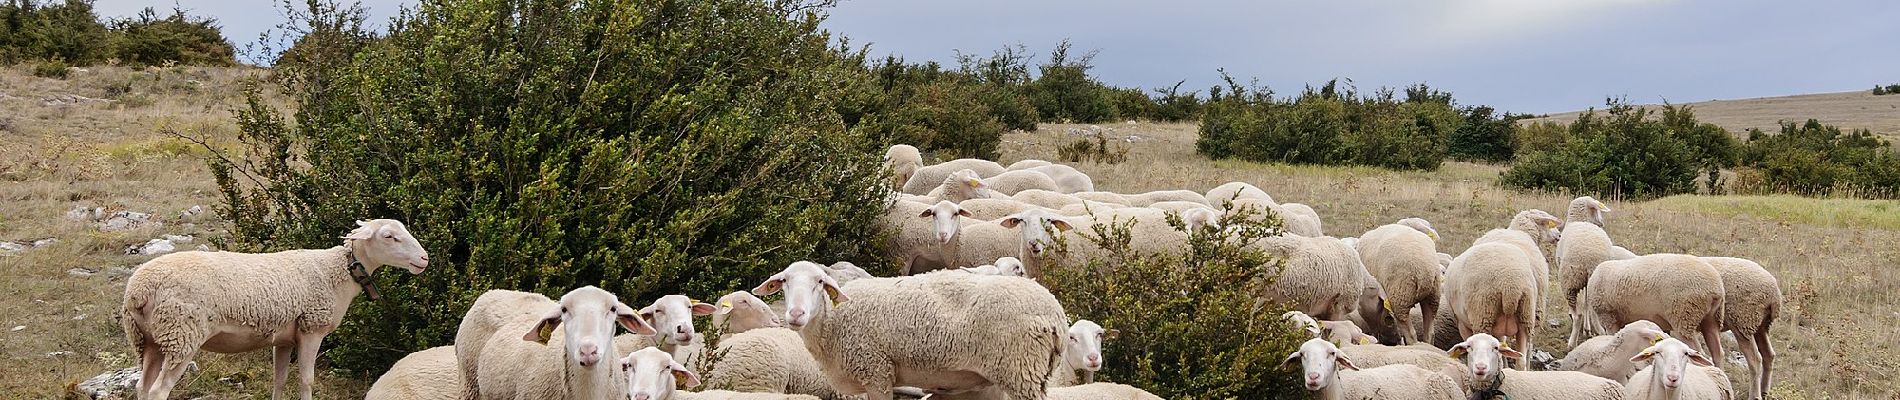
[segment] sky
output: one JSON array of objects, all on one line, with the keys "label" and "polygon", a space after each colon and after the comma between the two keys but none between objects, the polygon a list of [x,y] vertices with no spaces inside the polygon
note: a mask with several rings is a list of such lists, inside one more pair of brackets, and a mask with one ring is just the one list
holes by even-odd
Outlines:
[{"label": "sky", "polygon": [[[915,63],[931,59],[951,64],[957,51],[980,54],[1021,43],[1040,59],[1059,41],[1069,39],[1077,50],[1096,50],[1094,75],[1116,86],[1163,87],[1185,80],[1184,89],[1202,90],[1219,82],[1219,68],[1244,81],[1254,79],[1286,96],[1334,78],[1346,78],[1363,91],[1421,83],[1452,92],[1461,104],[1483,104],[1514,112],[1554,113],[1601,105],[1606,97],[1624,97],[1638,103],[1687,102],[1871,89],[1874,84],[1900,81],[1900,0],[1795,1],[1729,0],[1188,0],[1159,1],[1083,0],[841,0],[823,26],[860,44],[870,44],[872,55],[898,54]],[[240,48],[284,18],[274,2],[255,0],[177,0],[189,12],[217,17]],[[174,3],[145,0],[99,0],[95,5],[103,16],[129,15],[145,7],[170,8]],[[410,0],[365,1],[378,27]]]}]

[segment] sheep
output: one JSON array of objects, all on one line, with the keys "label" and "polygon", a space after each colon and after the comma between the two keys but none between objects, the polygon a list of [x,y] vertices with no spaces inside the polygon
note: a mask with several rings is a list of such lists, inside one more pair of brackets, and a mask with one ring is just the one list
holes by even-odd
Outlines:
[{"label": "sheep", "polygon": [[1002,173],[1006,170],[1000,165],[992,161],[977,159],[957,159],[933,165],[918,167],[903,186],[901,192],[905,193],[922,195],[941,185],[952,173],[962,170],[970,170],[978,177],[994,176]]},{"label": "sheep", "polygon": [[1360,276],[1361,288],[1360,294],[1356,299],[1357,303],[1354,309],[1347,314],[1347,320],[1364,329],[1366,333],[1385,343],[1396,343],[1401,341],[1397,321],[1398,314],[1393,312],[1388,296],[1380,282],[1368,272],[1357,255],[1356,251],[1335,239],[1338,244],[1335,250],[1346,256],[1354,271]]},{"label": "sheep", "polygon": [[846,282],[857,279],[875,277],[867,271],[850,262],[844,261],[839,261],[827,267],[827,273],[840,282]]},{"label": "sheep", "polygon": [[482,353],[492,337],[503,329],[520,321],[538,317],[549,304],[555,304],[554,300],[537,293],[502,290],[489,290],[479,296],[462,318],[454,341],[459,367],[462,371],[463,399],[476,399],[479,392],[478,379]]},{"label": "sheep", "polygon": [[[1537,314],[1542,288],[1537,268],[1543,260],[1533,238],[1517,229],[1494,229],[1453,260],[1446,272],[1441,306],[1448,309],[1453,317],[1453,326],[1446,326],[1433,322],[1434,329],[1456,329],[1458,336],[1467,338],[1476,333],[1489,333],[1495,336],[1513,338],[1524,353],[1529,353],[1537,327]],[[1527,211],[1514,218],[1512,225],[1529,224],[1549,227],[1554,219],[1523,218],[1531,212]],[[1519,366],[1528,366],[1527,360],[1519,359]]]},{"label": "sheep", "polygon": [[[1436,315],[1441,275],[1434,237],[1414,227],[1397,224],[1388,224],[1364,233],[1358,240],[1357,250],[1367,270],[1382,284],[1394,312],[1409,314],[1409,310],[1416,304],[1424,315]],[[1397,322],[1401,344],[1417,342],[1430,334],[1430,320],[1415,328],[1410,318],[1399,318]],[[1429,223],[1415,218],[1408,218],[1409,223],[1422,226],[1429,230]]]},{"label": "sheep", "polygon": [[1341,346],[1352,344],[1364,345],[1378,343],[1378,339],[1366,334],[1356,325],[1347,321],[1326,321],[1318,320],[1298,310],[1293,310],[1282,315],[1282,320],[1291,324],[1296,329],[1304,329],[1312,338],[1320,338]]},{"label": "sheep", "polygon": [[1325,400],[1356,399],[1460,399],[1462,394],[1451,378],[1408,364],[1395,364],[1374,368],[1360,369],[1348,356],[1332,343],[1319,339],[1312,339],[1303,343],[1298,351],[1291,353],[1281,364],[1281,368],[1297,360],[1302,366],[1304,387],[1310,391],[1317,391],[1318,397]]},{"label": "sheep", "polygon": [[1111,192],[1091,191],[1083,191],[1069,194],[1077,199],[1124,205],[1129,205],[1129,199],[1123,195]]},{"label": "sheep", "polygon": [[1085,199],[1080,196],[1065,194],[1047,190],[1031,189],[1020,191],[1008,197],[1013,200],[1046,208],[1057,209],[1070,205],[1083,203]]},{"label": "sheep", "polygon": [[1503,356],[1520,357],[1523,355],[1503,344],[1497,338],[1487,334],[1479,333],[1454,346],[1449,355],[1453,357],[1464,358],[1471,374],[1473,398],[1489,399],[1497,395],[1503,395],[1511,399],[1537,400],[1544,399],[1613,400],[1625,398],[1620,383],[1585,373],[1570,371],[1525,371],[1503,368]]},{"label": "sheep", "polygon": [[694,345],[697,336],[692,317],[710,315],[719,311],[720,307],[712,304],[700,302],[683,295],[667,295],[656,299],[652,304],[638,310],[640,317],[657,331],[652,340],[663,350],[672,351],[679,347]]},{"label": "sheep", "polygon": [[[971,199],[992,198],[998,195],[990,185],[990,181],[981,178],[979,174],[972,170],[966,169],[953,172],[944,178],[938,186],[927,192],[924,196],[937,200],[945,200],[955,203]],[[1009,181],[1014,184],[1016,180]]]},{"label": "sheep", "polygon": [[[978,222],[966,225],[958,235],[962,238],[955,257],[955,265],[977,265],[1006,256],[1015,257],[1023,261],[1030,277],[1040,276],[1042,257],[1055,242],[1054,235],[1074,229],[1069,217],[1059,215],[1040,209],[1032,209],[995,220]],[[1049,229],[1055,229],[1057,233],[1052,233]]]},{"label": "sheep", "polygon": [[1694,256],[1675,254],[1651,254],[1632,259],[1605,261],[1598,266],[1586,286],[1585,303],[1590,305],[1598,321],[1606,326],[1620,326],[1636,320],[1649,320],[1675,337],[1693,337],[1685,334],[1700,331],[1702,348],[1711,349],[1708,354],[1722,354],[1718,335],[1721,329],[1725,291],[1720,273],[1714,266]]},{"label": "sheep", "polygon": [[1263,238],[1249,245],[1283,262],[1285,266],[1282,275],[1260,294],[1260,301],[1282,302],[1292,305],[1294,309],[1322,320],[1342,320],[1358,306],[1358,301],[1364,292],[1363,268],[1357,265],[1357,255],[1334,238],[1312,238],[1296,236],[1280,236]]},{"label": "sheep", "polygon": [[1229,208],[1224,205],[1231,201],[1241,199],[1252,199],[1261,201],[1268,204],[1277,204],[1270,195],[1253,185],[1243,182],[1228,182],[1207,191],[1205,197],[1211,205],[1219,206],[1223,208]]},{"label": "sheep", "polygon": [[1190,210],[1195,210],[1218,211],[1218,209],[1204,203],[1188,201],[1163,201],[1149,204],[1145,207],[1178,213],[1183,213]]},{"label": "sheep", "polygon": [[690,388],[700,386],[698,375],[673,359],[664,351],[649,347],[631,353],[619,360],[619,368],[627,378],[625,382],[629,399],[636,400],[819,400],[817,396],[801,394],[764,393],[753,393],[718,390],[695,392],[676,391],[676,384],[683,383]]},{"label": "sheep", "polygon": [[1056,209],[1057,213],[1068,216],[1086,216],[1109,210],[1128,208],[1135,208],[1123,205],[1085,200],[1080,203],[1067,205]]},{"label": "sheep", "polygon": [[964,200],[956,205],[968,213],[968,218],[980,220],[993,220],[1034,208],[1045,208],[1007,198],[993,198],[991,199],[976,199]]},{"label": "sheep", "polygon": [[1031,170],[1029,171],[1008,171],[991,177],[983,178],[983,182],[993,193],[1008,196],[1022,191],[1033,189],[1059,192],[1066,192],[1053,178],[1041,172]]},{"label": "sheep", "polygon": [[[195,251],[172,253],[145,262],[128,278],[120,311],[122,331],[139,356],[142,373],[138,390],[142,399],[166,399],[198,352],[241,353],[269,347],[274,349],[273,397],[279,397],[289,376],[292,351],[298,352],[302,399],[310,400],[315,382],[315,365],[322,339],[338,327],[355,297],[381,266],[402,267],[412,274],[421,274],[430,262],[426,251],[399,220],[380,219],[357,222],[358,227],[342,237],[343,244],[327,249],[294,250],[272,253],[209,252]],[[372,298],[378,296],[372,283],[368,288]]]},{"label": "sheep", "polygon": [[1709,357],[1674,338],[1665,338],[1632,358],[1630,362],[1647,362],[1651,364],[1633,375],[1625,387],[1629,398],[1635,400],[1668,399],[1699,399],[1724,400],[1732,398],[1733,389],[1725,372],[1713,365]]},{"label": "sheep", "polygon": [[1580,372],[1612,380],[1620,384],[1625,382],[1639,369],[1628,360],[1656,342],[1669,337],[1658,325],[1645,319],[1627,323],[1615,334],[1594,337],[1573,348],[1561,361],[1562,369]]},{"label": "sheep", "polygon": [[1187,232],[1191,235],[1201,232],[1204,228],[1221,229],[1221,216],[1220,211],[1209,209],[1190,208],[1179,212],[1180,217],[1185,225]]},{"label": "sheep", "polygon": [[998,259],[992,264],[988,264],[976,267],[966,267],[960,269],[971,273],[986,275],[1005,276],[1028,277],[1028,272],[1023,262],[1019,258],[1006,256]]},{"label": "sheep", "polygon": [[1054,165],[1054,163],[1048,161],[1035,159],[1026,159],[1015,162],[1004,168],[1009,171],[1022,170],[1028,170],[1034,168],[1052,165]]},{"label": "sheep", "polygon": [[1070,166],[1058,164],[1052,164],[1026,169],[1030,171],[1041,173],[1051,178],[1056,185],[1056,191],[1064,193],[1093,192],[1096,188],[1090,176]]},{"label": "sheep", "polygon": [[958,265],[956,259],[962,248],[964,224],[970,213],[949,200],[941,200],[931,206],[908,202],[898,202],[882,217],[880,225],[896,231],[894,242],[890,247],[893,257],[899,260],[901,273],[908,275]]},{"label": "sheep", "polygon": [[[1530,259],[1530,268],[1535,275],[1539,294],[1538,309],[1542,310],[1542,293],[1547,293],[1549,265],[1540,246],[1545,243],[1554,244],[1560,242],[1561,231],[1565,225],[1563,221],[1541,210],[1529,209],[1514,215],[1506,229],[1492,229],[1475,241],[1473,245],[1482,243],[1503,242],[1511,244],[1521,249]],[[1523,240],[1526,236],[1532,240]]]},{"label": "sheep", "polygon": [[896,144],[887,149],[884,159],[886,169],[892,172],[891,189],[896,190],[902,190],[905,184],[922,164],[922,160],[919,150],[911,145],[901,144]]},{"label": "sheep", "polygon": [[1568,344],[1575,345],[1579,339],[1598,333],[1596,324],[1588,319],[1593,318],[1578,298],[1598,265],[1604,261],[1622,259],[1612,251],[1610,237],[1599,227],[1590,221],[1573,221],[1567,223],[1555,251],[1558,261],[1559,286],[1569,309],[1572,324]]},{"label": "sheep", "polygon": [[756,329],[782,326],[768,303],[746,291],[735,291],[721,297],[717,301],[718,308],[712,315],[712,326],[719,327],[720,337],[722,341],[734,335]]},{"label": "sheep", "polygon": [[1316,211],[1307,205],[1299,203],[1283,203],[1279,205],[1283,215],[1291,214],[1296,219],[1301,220],[1303,224],[1310,225],[1309,234],[1305,236],[1323,236],[1323,223]]},{"label": "sheep", "polygon": [[832,384],[842,395],[866,395],[868,400],[892,400],[894,386],[911,386],[946,392],[983,389],[990,386],[1013,399],[1044,400],[1044,388],[1060,354],[1068,319],[1053,294],[1033,281],[1021,278],[973,275],[946,271],[903,278],[860,279],[841,287],[812,262],[797,261],[752,290],[760,296],[784,292],[786,307],[786,325],[797,332]]},{"label": "sheep", "polygon": [[1362,345],[1339,345],[1342,352],[1358,366],[1362,368],[1374,368],[1387,365],[1400,364],[1408,364],[1443,375],[1451,379],[1461,392],[1465,390],[1470,374],[1468,367],[1463,363],[1449,357],[1446,351],[1422,344],[1399,346],[1391,346],[1372,344]]},{"label": "sheep", "polygon": [[1053,400],[1161,400],[1161,398],[1138,388],[1126,385],[1102,382],[1104,383],[1092,383],[1074,386],[1050,388],[1048,392],[1048,399]]},{"label": "sheep", "polygon": [[367,393],[366,400],[454,400],[462,397],[464,386],[453,346],[440,346],[409,354],[390,366],[389,370],[375,381]]},{"label": "sheep", "polygon": [[1613,211],[1607,205],[1589,196],[1581,196],[1573,199],[1567,206],[1565,221],[1570,222],[1590,222],[1600,227],[1605,225],[1605,214]]},{"label": "sheep", "polygon": [[1102,345],[1105,340],[1113,338],[1118,332],[1105,329],[1091,320],[1082,319],[1070,324],[1066,334],[1061,359],[1058,368],[1052,372],[1048,386],[1052,388],[1095,383],[1094,373],[1103,368]]},{"label": "sheep", "polygon": [[773,327],[746,331],[721,341],[717,351],[724,355],[707,377],[708,386],[746,392],[761,392],[806,394],[828,399],[843,398],[831,386],[827,378],[797,332],[780,327]]},{"label": "sheep", "polygon": [[1754,382],[1751,399],[1763,399],[1773,381],[1770,373],[1773,364],[1774,352],[1769,342],[1770,328],[1778,313],[1782,298],[1776,278],[1757,263],[1746,259],[1726,257],[1702,257],[1703,261],[1716,268],[1721,275],[1724,289],[1724,299],[1722,323],[1724,329],[1733,331],[1749,367]]},{"label": "sheep", "polygon": [[[462,365],[477,364],[475,385],[468,393],[483,399],[537,398],[596,399],[616,399],[625,396],[625,387],[619,385],[623,372],[613,365],[616,323],[637,334],[652,335],[658,333],[641,318],[632,307],[620,302],[614,294],[591,285],[567,292],[558,303],[543,304],[539,307],[540,315],[513,321],[501,327],[483,343],[478,360],[458,359]],[[457,348],[461,347],[465,340],[458,335]],[[561,328],[563,334],[555,337],[556,328]]]},{"label": "sheep", "polygon": [[1137,194],[1122,195],[1127,199],[1127,205],[1144,207],[1156,202],[1173,201],[1186,201],[1207,204],[1209,200],[1203,195],[1196,192],[1185,190],[1160,190]]},{"label": "sheep", "polygon": [[1322,236],[1321,222],[1302,214],[1295,213],[1277,204],[1268,201],[1246,198],[1229,202],[1228,216],[1244,214],[1258,216],[1270,213],[1278,217],[1282,223],[1282,231],[1295,235],[1311,237]]}]

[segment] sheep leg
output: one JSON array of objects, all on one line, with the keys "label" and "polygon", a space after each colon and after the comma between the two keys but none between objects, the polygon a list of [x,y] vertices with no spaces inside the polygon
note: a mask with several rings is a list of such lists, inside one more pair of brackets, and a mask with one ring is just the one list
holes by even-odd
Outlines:
[{"label": "sheep leg", "polygon": [[1763,395],[1760,389],[1760,384],[1762,380],[1761,367],[1761,354],[1758,352],[1757,345],[1751,337],[1740,332],[1737,332],[1737,344],[1743,353],[1751,373],[1751,382],[1755,384],[1751,389],[1754,393],[1747,399],[1760,399]]},{"label": "sheep leg", "polygon": [[[1772,386],[1772,377],[1771,371],[1774,357],[1774,351],[1769,341],[1768,322],[1764,322],[1762,328],[1752,336],[1761,358],[1759,371],[1756,377],[1757,394],[1755,398],[1766,399],[1766,393]],[[1768,321],[1772,321],[1771,317]]]},{"label": "sheep leg", "polygon": [[155,394],[152,389],[160,378],[165,358],[164,354],[155,343],[144,343],[141,350],[141,377],[137,390],[138,397],[147,398]]},{"label": "sheep leg", "polygon": [[1713,312],[1708,313],[1700,323],[1699,328],[1702,334],[1704,343],[1704,353],[1709,356],[1715,368],[1722,368],[1726,357],[1723,351],[1719,335],[1722,329],[1720,320],[1721,312],[1721,302],[1719,298]]},{"label": "sheep leg", "polygon": [[[1412,341],[1417,342],[1428,341],[1435,323],[1439,305],[1436,295],[1432,297],[1418,303],[1421,310],[1421,320],[1416,330],[1416,334]],[[1407,322],[1411,322],[1409,312],[1403,317]]]},{"label": "sheep leg", "polygon": [[164,365],[158,380],[154,385],[149,400],[167,400],[173,388],[185,372],[190,361],[197,351],[195,348],[185,348],[175,354],[169,354],[164,357]]},{"label": "sheep leg", "polygon": [[298,347],[297,360],[302,385],[300,394],[302,400],[311,400],[314,385],[315,373],[315,365],[323,335],[313,334],[300,334],[296,343]]},{"label": "sheep leg", "polygon": [[290,365],[293,347],[281,345],[273,348],[274,352],[273,356],[274,368],[272,398],[277,399],[282,398],[283,389],[289,377]]}]

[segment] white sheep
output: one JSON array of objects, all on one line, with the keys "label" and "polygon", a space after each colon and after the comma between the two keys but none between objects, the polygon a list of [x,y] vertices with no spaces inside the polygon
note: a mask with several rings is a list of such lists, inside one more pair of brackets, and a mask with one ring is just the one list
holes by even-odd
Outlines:
[{"label": "white sheep", "polygon": [[[1012,200],[1051,209],[1059,209],[1065,206],[1084,203],[1085,199],[1076,195],[1065,194],[1052,191],[1036,189],[1031,189],[1018,192],[1008,197]],[[1100,200],[1086,199],[1099,202],[1103,202]]]},{"label": "white sheep", "polygon": [[676,391],[676,385],[683,383],[690,388],[700,386],[700,380],[696,373],[677,362],[665,352],[655,348],[645,348],[631,353],[619,360],[619,368],[627,378],[625,383],[629,400],[819,400],[816,396],[800,394],[754,393],[719,390],[696,392]]},{"label": "white sheep", "polygon": [[1055,209],[1058,214],[1069,216],[1086,216],[1110,210],[1126,208],[1135,208],[1123,205],[1086,200],[1081,203],[1072,204]]},{"label": "white sheep", "polygon": [[1045,208],[1032,204],[1022,202],[1009,198],[991,198],[989,199],[971,199],[960,202],[956,205],[969,214],[968,218],[979,220],[993,220],[1030,209]]},{"label": "white sheep", "polygon": [[1281,230],[1287,233],[1301,236],[1314,237],[1322,236],[1322,227],[1320,221],[1303,214],[1294,212],[1278,204],[1263,200],[1247,198],[1230,201],[1227,216],[1232,216],[1244,214],[1260,218],[1270,213],[1280,219],[1282,224]]},{"label": "white sheep", "polygon": [[1656,342],[1669,337],[1659,326],[1652,322],[1644,320],[1638,320],[1627,324],[1613,334],[1593,337],[1574,347],[1562,360],[1560,366],[1565,370],[1581,372],[1609,379],[1621,384],[1639,369],[1629,359]]},{"label": "white sheep", "polygon": [[1071,218],[1039,209],[1032,209],[996,220],[975,222],[964,226],[958,235],[961,242],[957,249],[954,265],[979,265],[1005,256],[1016,257],[1024,262],[1031,277],[1040,277],[1043,256],[1055,243],[1055,234],[1074,229]]},{"label": "white sheep", "polygon": [[[1527,210],[1513,217],[1510,229],[1494,229],[1476,241],[1473,246],[1455,258],[1447,269],[1442,289],[1444,297],[1440,306],[1449,310],[1454,322],[1449,327],[1433,322],[1434,329],[1455,329],[1460,338],[1483,332],[1512,339],[1524,353],[1529,353],[1536,332],[1542,285],[1544,261],[1536,240],[1527,230],[1553,231],[1559,223],[1543,211]],[[1519,366],[1528,366],[1527,360],[1519,359]]]},{"label": "white sheep", "polygon": [[1145,207],[1178,213],[1184,213],[1191,210],[1200,210],[1214,212],[1219,212],[1217,208],[1203,203],[1188,201],[1163,201],[1149,204]]},{"label": "white sheep", "polygon": [[[1393,224],[1381,226],[1365,233],[1358,239],[1356,248],[1367,270],[1382,284],[1394,313],[1408,314],[1414,305],[1420,307],[1422,315],[1436,315],[1441,272],[1434,235],[1428,222],[1409,217],[1407,223],[1423,226],[1424,230],[1409,225]],[[1402,344],[1417,342],[1430,334],[1430,320],[1416,328],[1409,317],[1397,319],[1397,324]]]},{"label": "white sheep", "polygon": [[456,400],[462,397],[464,388],[461,372],[457,363],[455,349],[451,346],[440,346],[409,354],[390,366],[389,370],[375,381],[366,394],[366,400]]},{"label": "white sheep", "polygon": [[1021,278],[974,275],[946,271],[902,278],[859,279],[842,287],[825,275],[817,264],[800,260],[752,290],[756,294],[785,293],[787,327],[796,330],[836,390],[845,395],[865,394],[868,400],[891,400],[895,386],[910,386],[946,392],[983,389],[990,386],[1014,399],[1042,400],[1046,384],[1061,350],[1067,319],[1062,308],[1049,291],[1033,281]]},{"label": "white sheep", "polygon": [[323,338],[338,327],[352,302],[381,266],[398,266],[420,275],[429,263],[428,254],[399,220],[378,219],[357,222],[358,227],[343,237],[341,246],[318,250],[297,250],[258,254],[251,253],[187,251],[164,255],[143,263],[128,279],[120,312],[123,331],[139,357],[142,374],[138,390],[145,399],[166,399],[199,350],[223,353],[239,353],[274,347],[273,397],[279,397],[288,378],[292,351],[296,351],[302,386],[301,398],[310,400],[315,380],[315,364]]},{"label": "white sheep", "polygon": [[1154,203],[1168,201],[1181,201],[1196,202],[1204,204],[1208,203],[1207,198],[1200,193],[1187,190],[1160,190],[1137,194],[1127,194],[1123,195],[1128,205],[1133,206],[1144,207]]},{"label": "white sheep", "polygon": [[1567,211],[1567,220],[1554,253],[1557,260],[1558,283],[1570,312],[1571,330],[1567,343],[1574,346],[1579,339],[1598,333],[1591,315],[1583,312],[1583,308],[1577,298],[1597,265],[1603,261],[1623,258],[1612,249],[1616,247],[1601,226],[1604,213],[1610,212],[1609,208],[1593,198],[1586,196],[1573,199]]},{"label": "white sheep", "polygon": [[1277,204],[1269,194],[1251,184],[1243,182],[1228,182],[1207,191],[1205,197],[1209,204],[1225,208],[1228,202],[1240,199],[1253,199],[1272,204]]},{"label": "white sheep", "polygon": [[1649,366],[1636,373],[1625,386],[1629,400],[1681,400],[1692,399],[1725,400],[1733,398],[1733,389],[1725,372],[1711,363],[1711,359],[1688,345],[1674,338],[1666,338],[1631,358],[1631,362],[1649,362]]},{"label": "white sheep", "polygon": [[1518,352],[1502,345],[1497,338],[1487,334],[1479,333],[1454,346],[1450,353],[1452,357],[1464,357],[1471,375],[1471,390],[1476,398],[1488,399],[1500,395],[1513,399],[1536,400],[1619,400],[1625,397],[1620,383],[1585,373],[1570,371],[1520,371],[1503,367],[1503,356],[1522,357]]},{"label": "white sheep", "polygon": [[1025,190],[1045,190],[1059,192],[1066,192],[1051,176],[1035,170],[1027,171],[1009,171],[993,176],[980,179],[995,195],[1010,196]]},{"label": "white sheep", "polygon": [[[654,345],[672,353],[680,347],[693,346],[699,339],[692,320],[696,316],[712,315],[721,309],[717,305],[700,302],[683,295],[667,295],[656,299],[653,303],[638,310],[640,318],[656,331],[651,340]],[[683,354],[675,351],[676,356]],[[689,359],[697,357],[679,357]],[[694,353],[689,350],[684,353]]]},{"label": "white sheep", "polygon": [[872,274],[850,262],[846,261],[839,261],[827,267],[827,271],[834,279],[838,280],[842,283],[857,279],[874,277]]},{"label": "white sheep", "polygon": [[938,186],[927,192],[924,196],[937,200],[943,200],[955,203],[971,199],[992,198],[998,195],[992,188],[989,181],[981,178],[978,173],[972,170],[966,169],[953,172],[945,177]]},{"label": "white sheep", "polygon": [[1208,209],[1190,208],[1179,212],[1180,217],[1185,225],[1187,231],[1190,235],[1201,233],[1203,229],[1221,229],[1221,212],[1213,209]]},{"label": "white sheep", "polygon": [[892,172],[891,189],[896,190],[902,190],[905,184],[922,164],[922,160],[919,150],[911,145],[897,144],[888,148],[884,158],[885,168]]},{"label": "white sheep", "polygon": [[1047,399],[1052,400],[1162,400],[1161,398],[1138,388],[1122,384],[1099,382],[1073,386],[1049,388]]},{"label": "white sheep", "polygon": [[[1474,241],[1474,245],[1483,243],[1500,242],[1511,244],[1521,249],[1531,260],[1530,268],[1535,275],[1539,296],[1537,300],[1538,310],[1542,310],[1543,293],[1548,293],[1549,279],[1549,263],[1542,249],[1542,244],[1548,243],[1553,244],[1560,242],[1561,231],[1565,225],[1563,221],[1541,210],[1529,209],[1514,215],[1507,228],[1491,230]],[[1529,242],[1522,239],[1526,237],[1530,238]]]},{"label": "white sheep", "polygon": [[1298,220],[1302,224],[1310,226],[1309,230],[1311,234],[1306,236],[1323,236],[1323,224],[1321,219],[1315,210],[1306,204],[1298,203],[1281,203],[1279,206],[1283,213],[1294,217],[1290,219]]},{"label": "white sheep", "polygon": [[1030,277],[1025,265],[1019,258],[1006,256],[998,259],[993,263],[975,267],[965,267],[960,269],[964,271],[976,274],[1002,276]]},{"label": "white sheep", "polygon": [[1282,363],[1282,367],[1297,361],[1302,365],[1304,388],[1309,391],[1317,391],[1318,397],[1323,400],[1362,399],[1462,399],[1462,393],[1452,378],[1409,364],[1395,364],[1374,368],[1361,369],[1343,352],[1332,343],[1319,339],[1312,339],[1303,343],[1299,350],[1290,354]]},{"label": "white sheep", "polygon": [[721,297],[717,301],[718,308],[711,317],[712,326],[719,327],[721,341],[734,335],[756,329],[782,326],[782,324],[768,303],[746,291],[735,291]]},{"label": "white sheep", "polygon": [[1316,319],[1301,311],[1295,310],[1283,314],[1281,318],[1290,324],[1296,329],[1304,330],[1310,337],[1326,340],[1339,346],[1377,344],[1379,340],[1367,334],[1356,325],[1348,321],[1325,321]]},{"label": "white sheep", "polygon": [[912,194],[923,195],[940,186],[952,173],[962,170],[972,170],[977,177],[994,176],[1006,172],[1004,168],[995,162],[979,159],[957,159],[937,164],[917,168],[910,178],[903,186],[901,192]]},{"label": "white sheep", "polygon": [[1298,236],[1265,237],[1249,245],[1283,262],[1285,266],[1282,275],[1266,288],[1266,292],[1261,294],[1261,301],[1283,302],[1302,312],[1322,320],[1345,320],[1348,313],[1355,311],[1364,292],[1363,267],[1359,265],[1356,253],[1333,238],[1314,238]]},{"label": "white sheep", "polygon": [[[592,286],[585,286],[568,292],[556,303],[542,305],[542,315],[512,322],[503,326],[486,340],[477,360],[459,359],[461,365],[477,364],[476,383],[470,393],[482,399],[549,398],[584,399],[617,399],[627,395],[620,383],[624,378],[614,362],[616,323],[637,334],[653,335],[656,331],[638,316],[635,309],[620,302],[614,294]],[[458,349],[465,342],[458,336]],[[553,335],[560,327],[561,335]]]},{"label": "white sheep", "polygon": [[1361,368],[1372,368],[1396,364],[1409,364],[1451,378],[1454,384],[1462,391],[1467,387],[1470,374],[1468,367],[1464,363],[1450,357],[1446,351],[1422,344],[1399,346],[1392,346],[1372,344],[1362,345],[1339,345],[1341,351]]},{"label": "white sheep", "polygon": [[1102,345],[1105,340],[1111,339],[1116,335],[1116,331],[1107,330],[1092,321],[1081,319],[1071,324],[1066,333],[1060,366],[1052,374],[1049,387],[1053,388],[1095,383],[1094,374],[1103,367]]},{"label": "white sheep", "polygon": [[534,319],[542,315],[550,304],[556,304],[554,300],[537,293],[502,290],[489,290],[482,294],[472,303],[459,324],[453,347],[462,373],[463,399],[476,399],[479,391],[478,380],[482,352],[493,337],[507,327],[515,325],[520,321]]},{"label": "white sheep", "polygon": [[893,242],[890,247],[891,255],[900,262],[900,273],[912,274],[959,265],[956,258],[961,250],[963,239],[966,235],[961,235],[966,221],[976,221],[967,219],[970,214],[955,203],[944,199],[932,205],[926,205],[904,201],[896,202],[881,218],[880,225],[895,232]]},{"label": "white sheep", "polygon": [[1058,192],[1067,193],[1089,192],[1094,191],[1095,186],[1090,176],[1068,165],[1054,164],[1027,169],[1031,171],[1041,173],[1049,177],[1055,182]]},{"label": "white sheep", "polygon": [[1757,263],[1746,259],[1726,257],[1704,257],[1701,259],[1716,268],[1721,275],[1724,288],[1723,329],[1733,331],[1750,369],[1753,380],[1751,399],[1764,398],[1773,381],[1771,373],[1775,353],[1769,342],[1769,330],[1778,313],[1782,299],[1777,279]]},{"label": "white sheep", "polygon": [[1650,320],[1676,338],[1691,338],[1696,331],[1701,333],[1701,346],[1711,350],[1708,354],[1722,354],[1718,335],[1721,330],[1725,292],[1720,272],[1713,266],[1697,257],[1677,254],[1651,254],[1627,260],[1614,260],[1601,263],[1592,275],[1586,288],[1585,302],[1604,326],[1620,326],[1636,320]]},{"label": "white sheep", "polygon": [[1006,167],[1006,170],[1026,170],[1043,166],[1054,165],[1054,163],[1048,161],[1036,159],[1025,159],[1013,163]]},{"label": "white sheep", "polygon": [[1129,205],[1129,199],[1123,195],[1113,192],[1091,191],[1071,193],[1071,195],[1077,199],[1107,203],[1122,205],[1124,206]]},{"label": "white sheep", "polygon": [[706,378],[707,387],[721,388],[744,392],[759,392],[805,394],[828,399],[843,398],[830,385],[829,380],[807,348],[798,332],[778,327],[751,330],[734,335],[718,343],[718,353],[723,355]]}]

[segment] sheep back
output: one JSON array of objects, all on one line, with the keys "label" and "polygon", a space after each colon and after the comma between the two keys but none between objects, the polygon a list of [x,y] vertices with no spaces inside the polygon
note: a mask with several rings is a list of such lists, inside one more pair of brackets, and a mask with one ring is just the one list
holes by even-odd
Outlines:
[{"label": "sheep back", "polygon": [[910,178],[903,186],[902,192],[912,194],[923,195],[940,186],[950,174],[963,169],[970,169],[974,171],[981,177],[991,177],[1005,172],[1004,167],[992,161],[968,158],[952,160],[937,164],[917,168]]},{"label": "sheep back", "polygon": [[457,362],[455,348],[451,346],[440,346],[409,354],[392,365],[388,371],[376,380],[367,393],[366,400],[452,400],[461,398],[463,391],[462,374]]}]

